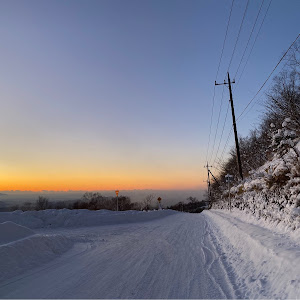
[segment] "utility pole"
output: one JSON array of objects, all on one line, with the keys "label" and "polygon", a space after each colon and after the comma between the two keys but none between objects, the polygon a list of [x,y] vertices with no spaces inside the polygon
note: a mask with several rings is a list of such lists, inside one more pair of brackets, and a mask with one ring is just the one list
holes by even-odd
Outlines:
[{"label": "utility pole", "polygon": [[228,183],[228,187],[229,203],[229,207],[231,213],[231,205],[230,190],[230,181],[233,180],[233,176],[229,174],[227,174],[226,176],[225,174],[226,182]]},{"label": "utility pole", "polygon": [[225,82],[225,79],[224,82],[225,83],[217,84],[215,80],[215,85],[228,85],[229,89],[230,99],[232,115],[233,125],[235,140],[236,147],[237,161],[239,172],[241,178],[243,181],[243,177],[242,168],[240,155],[239,144],[238,140],[236,124],[234,108],[233,99],[232,94],[231,83],[235,83],[235,81],[231,82],[230,80],[229,71],[228,74],[228,82]]},{"label": "utility pole", "polygon": [[215,176],[214,176],[210,170],[209,171],[210,175],[211,175],[217,184],[220,185],[218,181]]},{"label": "utility pole", "polygon": [[207,168],[207,172],[208,176],[207,174],[208,178],[207,180],[208,188],[208,196],[209,202],[211,207],[212,203],[211,198],[211,191],[210,184],[211,186],[210,181],[210,172],[208,163],[207,161],[207,165],[203,167],[206,168]]},{"label": "utility pole", "polygon": [[210,175],[211,175],[217,184],[220,185],[218,181],[211,171],[210,170],[211,166],[208,165],[208,161],[206,166],[203,167],[207,169],[207,174],[208,178],[206,182],[207,182],[208,186],[208,196],[210,204],[210,209],[212,205],[211,185],[210,179]]}]

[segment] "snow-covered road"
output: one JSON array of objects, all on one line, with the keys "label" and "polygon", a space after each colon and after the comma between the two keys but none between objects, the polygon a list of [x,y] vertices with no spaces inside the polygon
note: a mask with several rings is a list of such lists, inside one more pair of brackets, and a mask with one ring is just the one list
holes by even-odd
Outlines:
[{"label": "snow-covered road", "polygon": [[233,278],[229,278],[222,261],[222,253],[219,253],[212,241],[212,232],[209,228],[207,218],[197,214],[182,214],[178,213],[157,220],[132,224],[92,227],[85,227],[77,229],[55,229],[55,233],[63,233],[75,241],[75,246],[70,250],[58,258],[46,264],[0,283],[0,298],[6,298],[235,298],[239,296],[235,294]]},{"label": "snow-covered road", "polygon": [[171,211],[138,212],[134,211],[122,212],[75,210],[50,210],[38,212],[16,212],[0,214],[0,244],[0,298],[210,298],[300,298],[300,230],[288,231],[274,224],[268,224],[263,220],[258,220],[240,211],[212,210],[197,214],[180,213]]}]

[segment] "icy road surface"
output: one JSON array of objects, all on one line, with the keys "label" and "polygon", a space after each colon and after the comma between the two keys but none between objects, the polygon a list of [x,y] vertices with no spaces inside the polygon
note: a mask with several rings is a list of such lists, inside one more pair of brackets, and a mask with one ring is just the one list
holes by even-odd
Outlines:
[{"label": "icy road surface", "polygon": [[[0,282],[0,298],[236,298],[242,296],[235,289],[234,278],[229,276],[224,265],[222,252],[215,246],[211,222],[206,215],[179,213],[147,222],[129,224],[92,227],[85,227],[74,229],[59,228],[51,230],[52,233],[65,235],[74,241],[74,245],[71,249],[52,261],[37,268],[32,269],[16,277]],[[46,230],[41,229],[39,233],[47,233]]]}]

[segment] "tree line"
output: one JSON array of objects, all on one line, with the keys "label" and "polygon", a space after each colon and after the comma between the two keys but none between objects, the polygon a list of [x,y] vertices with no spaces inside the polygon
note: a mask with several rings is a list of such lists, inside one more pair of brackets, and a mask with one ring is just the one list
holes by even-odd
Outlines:
[{"label": "tree line", "polygon": [[[79,209],[98,210],[105,209],[113,211],[117,209],[117,197],[109,197],[101,195],[99,192],[86,192],[80,199],[72,201],[50,201],[46,196],[38,196],[38,199],[34,202],[28,202],[18,205],[11,206],[8,210],[13,211],[18,210],[27,211],[31,211],[35,210],[37,211],[49,209]],[[118,198],[118,211],[133,210],[142,210],[147,211],[159,208],[155,200],[155,196],[153,194],[149,194],[140,202],[132,202],[130,197],[120,195]],[[208,205],[208,203],[204,201],[200,201],[196,198],[191,196],[186,199],[188,202],[181,201],[166,208],[185,212],[197,213],[202,212]]]},{"label": "tree line", "polygon": [[[99,210],[103,209],[112,210],[117,210],[117,197],[109,197],[101,195],[99,192],[85,192],[80,200],[70,201],[50,201],[47,197],[43,196],[38,196],[38,199],[34,202],[26,202],[23,204],[15,205],[10,208],[11,211],[18,210],[28,211],[33,210],[58,209],[78,209]],[[146,197],[143,202],[132,202],[130,197],[121,195],[118,198],[118,211],[133,210],[145,210],[154,209],[151,205],[151,200],[149,203],[149,196]]]},{"label": "tree line", "polygon": [[196,213],[200,213],[205,209],[207,209],[209,204],[208,203],[207,201],[200,201],[196,198],[191,196],[186,199],[187,201],[187,203],[185,203],[181,201],[174,205],[167,207],[170,209],[179,211],[183,212]]}]

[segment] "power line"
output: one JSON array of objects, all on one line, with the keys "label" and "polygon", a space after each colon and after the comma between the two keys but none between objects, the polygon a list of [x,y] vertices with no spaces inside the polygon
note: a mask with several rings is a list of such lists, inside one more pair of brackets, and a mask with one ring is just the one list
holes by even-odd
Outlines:
[{"label": "power line", "polygon": [[253,108],[259,101],[260,100],[262,99],[260,98],[255,101],[254,102],[251,107],[247,110],[243,116],[241,116],[240,121],[242,121],[246,116]]},{"label": "power line", "polygon": [[227,26],[225,35],[222,48],[221,54],[218,67],[217,72],[216,79],[214,80],[217,80],[217,78],[219,71],[222,58],[225,46],[225,44],[227,37],[230,21],[233,7],[234,1],[235,0],[232,0],[232,2],[229,16]]},{"label": "power line", "polygon": [[[217,78],[219,71],[224,50],[227,37],[228,31],[229,26],[232,12],[234,1],[235,0],[232,0],[231,9],[230,7],[230,12],[227,24],[227,26],[224,39],[222,48],[220,57],[215,80],[217,80]],[[213,97],[212,104],[212,108],[210,124],[209,135],[207,150],[206,157],[206,162],[208,158],[208,153],[210,145],[211,132],[213,116],[214,107],[215,91],[215,85],[214,87]]]},{"label": "power line", "polygon": [[206,157],[206,162],[208,158],[208,153],[210,145],[211,130],[212,124],[213,114],[214,106],[215,90],[215,86],[214,89],[213,96],[212,107],[211,118],[210,122],[209,135],[207,150]]},{"label": "power line", "polygon": [[[254,100],[265,85],[272,75],[281,62],[298,39],[300,36],[300,34],[299,34],[286,51],[282,56],[267,78],[262,85],[255,95],[248,103],[240,115],[237,117],[236,122],[238,121],[245,112],[249,106]],[[230,135],[231,135],[232,131],[233,128],[232,127],[229,133],[224,147],[222,153],[220,157],[220,160],[224,159],[223,158],[223,156],[227,147]]]},{"label": "power line", "polygon": [[245,48],[239,64],[236,72],[234,78],[236,77],[242,62],[247,49],[253,33],[259,16],[263,5],[264,4],[264,0],[263,0],[261,4],[257,15],[253,26],[250,34]]},{"label": "power line", "polygon": [[[264,16],[261,23],[257,33],[255,37],[254,41],[248,56],[245,64],[242,71],[236,86],[237,87],[244,72],[247,64],[254,48],[256,42],[261,30],[267,15],[272,2],[272,0],[270,0],[269,4],[267,8]],[[224,147],[220,156],[219,160],[222,161],[227,147],[228,145],[229,139],[232,133],[232,129],[233,131],[232,127],[227,137],[227,139]],[[259,15],[262,7],[262,5],[261,5],[253,27],[248,40],[247,45],[249,42]],[[236,76],[243,58],[244,57],[242,57],[235,76]],[[214,161],[214,165],[218,158],[216,154],[216,157]],[[240,117],[241,117],[242,113],[237,119],[237,122]],[[243,56],[246,51],[247,46],[246,46]],[[246,107],[243,112],[248,108]],[[251,103],[253,101],[252,99]],[[249,106],[250,102],[248,105]]]},{"label": "power line", "polygon": [[221,172],[223,171],[219,168],[219,167],[215,165],[216,166],[212,166],[212,168],[214,168]]},{"label": "power line", "polygon": [[[230,60],[229,64],[228,69],[229,70],[236,48],[240,35],[244,22],[247,11],[249,4],[249,0],[248,0],[245,8],[242,20],[240,26],[238,34],[236,40],[233,50]],[[218,147],[217,152],[215,157],[214,162],[216,161],[220,146],[223,135],[225,125],[227,118],[229,106],[229,104],[228,104],[225,118],[222,130],[221,136]],[[222,98],[220,105],[220,108],[217,125],[214,141],[214,146],[217,134],[219,123],[221,108],[223,97],[224,89],[223,87]],[[211,157],[211,158],[213,157],[214,147],[213,145],[213,147]],[[229,136],[228,136],[226,144],[228,143]],[[228,28],[227,26],[226,35],[227,33]],[[233,3],[232,1],[232,5],[233,7]],[[232,6],[231,9],[232,11]]]},{"label": "power line", "polygon": [[213,155],[216,139],[217,134],[218,130],[220,117],[221,111],[224,95],[224,85],[223,87],[222,94],[221,98],[219,111],[217,124],[215,133],[214,140],[211,153],[210,157],[210,161]]},{"label": "power line", "polygon": [[270,1],[264,16],[258,31],[254,40],[254,42],[252,46],[248,56],[245,64],[242,71],[240,76],[236,84],[235,89],[236,89],[240,81],[246,67],[253,50],[256,43],[257,39],[259,35],[264,22],[270,7],[272,2],[272,0],[270,0]]},{"label": "power line", "polygon": [[245,8],[241,24],[240,25],[239,31],[238,34],[235,45],[233,51],[229,64],[228,69],[228,72],[232,61],[232,59],[233,59],[236,48],[239,38],[241,31],[244,21],[248,7],[249,3],[249,0],[248,0]]},{"label": "power line", "polygon": [[253,101],[265,85],[270,78],[274,72],[286,55],[291,48],[295,43],[299,37],[300,35],[299,33],[298,36],[296,38],[283,55],[271,72],[267,78],[259,89],[255,95],[248,103],[242,112],[238,117],[237,120],[242,116],[248,107]]},{"label": "power line", "polygon": [[[261,99],[260,98],[255,101],[254,102],[250,108],[245,112],[243,116],[240,120],[243,120],[245,117]],[[284,70],[288,63],[288,61],[286,61],[286,62],[282,68],[282,70]],[[268,88],[267,89],[272,85],[270,84]]]},{"label": "power line", "polygon": [[227,137],[227,139],[224,147],[220,156],[219,161],[222,161],[223,159],[223,157],[225,153],[225,151],[228,145],[229,139],[233,131],[233,127],[232,126]]},{"label": "power line", "polygon": [[[246,66],[248,62],[254,48],[255,44],[260,32],[268,12],[271,4],[272,0],[270,0],[269,4],[267,8],[264,16],[261,23],[253,43],[252,47],[250,51],[243,69],[239,78],[240,82],[240,80],[244,72]],[[237,70],[235,76],[237,75],[239,69],[245,54],[252,35],[258,19],[260,13],[264,2],[264,0],[263,0],[253,26],[243,54],[241,59]],[[229,137],[231,136],[232,132],[232,127],[229,133],[224,147],[220,157],[219,160],[223,161],[222,160],[229,141]],[[215,163],[218,158],[217,153],[218,155],[219,150],[218,149],[213,163],[214,165]],[[228,69],[229,69],[234,54],[235,48],[234,49]],[[222,131],[223,133],[225,127],[226,117],[225,119]],[[244,17],[248,6],[248,2],[244,13]],[[244,18],[243,19],[240,28],[239,32],[240,33]],[[220,147],[221,140],[221,138],[219,143],[218,148]],[[237,37],[236,44],[237,44],[238,39]],[[227,109],[226,118],[227,116],[228,111]],[[222,132],[221,137],[224,136]],[[239,82],[236,84],[236,88],[237,86]],[[240,116],[236,119],[238,120]],[[239,38],[239,34],[238,35]]]},{"label": "power line", "polygon": [[226,122],[228,114],[229,108],[230,103],[228,101],[227,109],[224,121],[222,130],[221,135],[220,137],[218,146],[217,151],[215,155],[215,160],[214,158],[213,165],[214,165],[217,158],[217,157],[219,150],[221,142],[223,135]]}]

